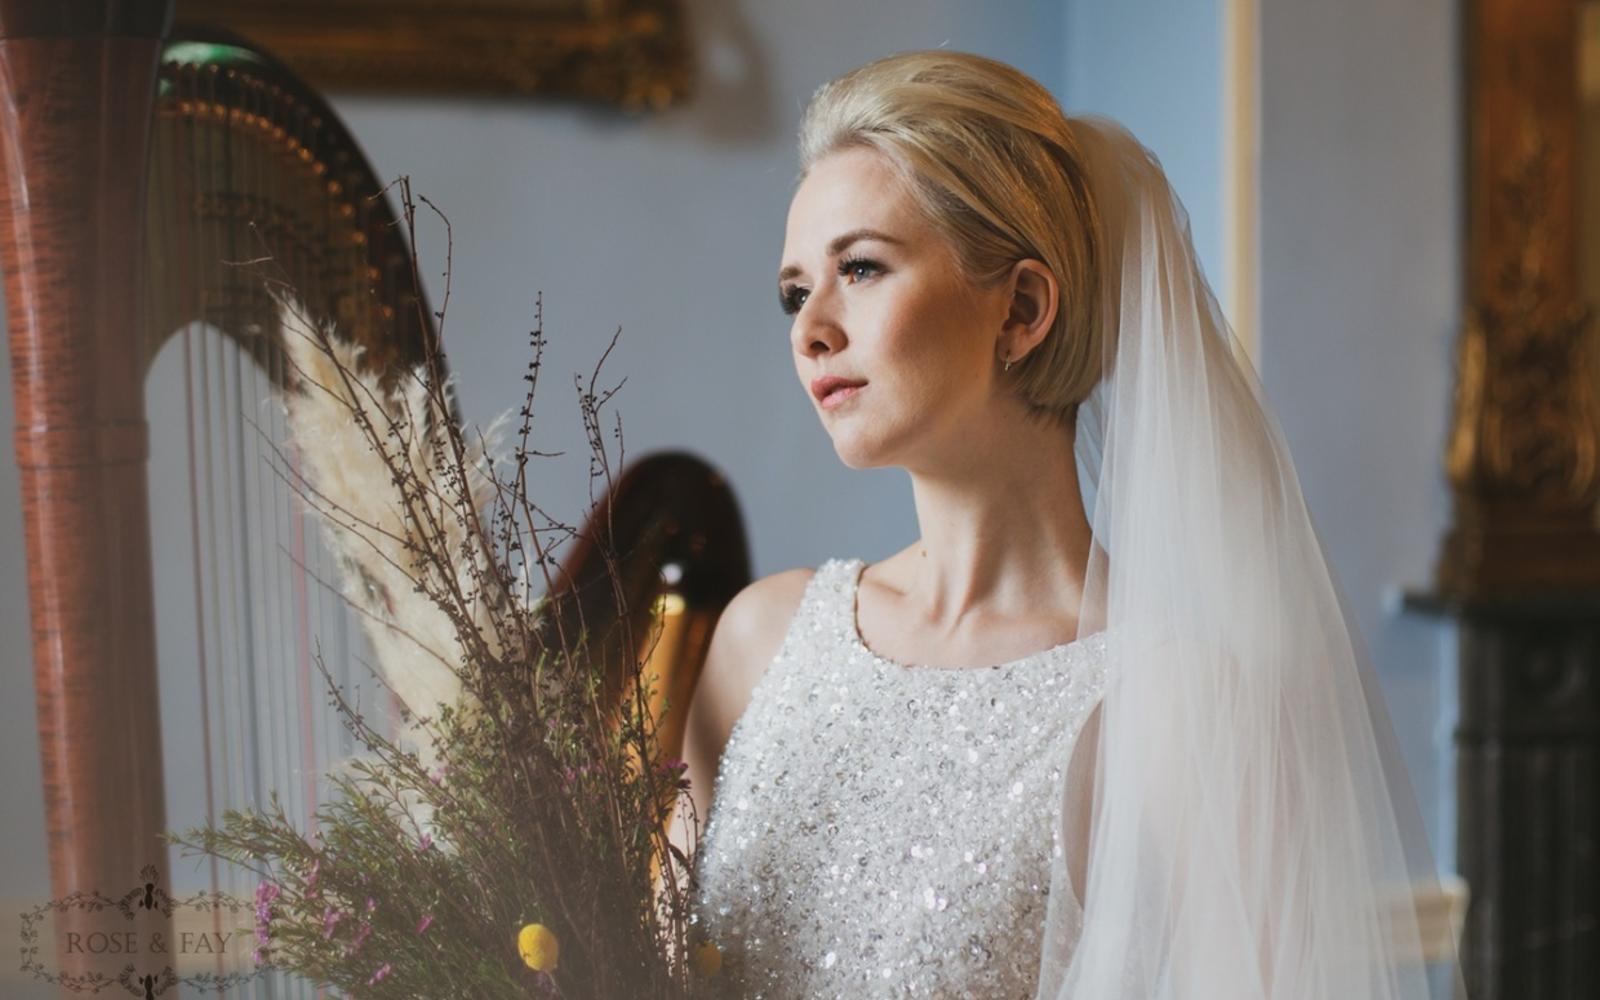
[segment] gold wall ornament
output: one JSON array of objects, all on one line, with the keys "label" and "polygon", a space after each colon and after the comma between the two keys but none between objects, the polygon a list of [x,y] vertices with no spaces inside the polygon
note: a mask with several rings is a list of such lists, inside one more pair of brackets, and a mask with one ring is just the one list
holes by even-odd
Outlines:
[{"label": "gold wall ornament", "polygon": [[1572,0],[1485,0],[1468,6],[1467,306],[1456,354],[1457,370],[1446,466],[1453,494],[1452,521],[1435,566],[1435,586],[1441,594],[1465,599],[1600,587],[1600,418],[1597,413],[1593,311],[1579,293],[1577,235],[1577,47]]},{"label": "gold wall ornament", "polygon": [[686,99],[693,85],[692,55],[684,0],[478,0],[470,5],[411,0],[179,0],[176,13],[180,21],[226,28],[269,51],[321,89],[410,94],[520,95],[616,106],[632,111],[660,110]]},{"label": "gold wall ornament", "polygon": [[1564,511],[1591,511],[1600,500],[1597,457],[1595,389],[1589,376],[1592,350],[1591,308],[1554,292],[1559,283],[1549,272],[1551,163],[1547,143],[1534,127],[1524,129],[1522,157],[1512,164],[1497,193],[1501,230],[1509,238],[1498,244],[1492,286],[1469,311],[1458,351],[1457,389],[1447,467],[1453,487],[1470,495],[1489,494],[1517,498],[1560,517]]},{"label": "gold wall ornament", "polygon": [[1521,253],[1504,256],[1538,266],[1503,270],[1510,279],[1469,307],[1461,339],[1447,467],[1453,494],[1452,524],[1441,546],[1433,590],[1408,594],[1408,609],[1451,620],[1456,637],[1456,865],[1471,890],[1460,941],[1465,994],[1477,1000],[1589,1000],[1588,978],[1563,972],[1591,966],[1600,938],[1600,874],[1592,863],[1600,796],[1592,782],[1572,779],[1590,767],[1600,747],[1600,531],[1596,518],[1600,479],[1592,367],[1595,332],[1591,309],[1535,279],[1546,258],[1535,227]]},{"label": "gold wall ornament", "polygon": [[1600,446],[1594,431],[1596,400],[1585,357],[1594,331],[1589,311],[1577,306],[1540,324],[1482,306],[1471,313],[1459,343],[1456,395],[1446,464],[1453,492],[1453,522],[1440,554],[1436,583],[1442,592],[1458,596],[1491,596],[1595,586],[1600,557],[1600,538],[1595,513],[1600,494]]},{"label": "gold wall ornament", "polygon": [[[1506,316],[1486,307],[1473,311],[1460,342],[1455,412],[1446,467],[1454,488],[1472,494],[1500,494],[1559,512],[1567,509],[1589,512],[1600,498],[1600,447],[1589,430],[1596,418],[1595,392],[1586,375],[1592,330],[1590,310],[1578,306],[1542,322],[1530,317]],[[1489,357],[1516,357],[1520,367],[1488,365]]]},{"label": "gold wall ornament", "polygon": [[1584,246],[1600,235],[1600,216],[1582,222],[1583,180],[1578,71],[1581,23],[1600,24],[1591,0],[1462,0],[1466,215],[1465,296],[1446,466],[1452,493],[1452,520],[1439,551],[1432,588],[1407,593],[1407,609],[1447,621],[1455,639],[1455,857],[1471,896],[1461,935],[1462,994],[1477,1000],[1592,1000],[1595,958],[1600,952],[1600,870],[1592,861],[1600,836],[1600,788],[1587,778],[1600,751],[1600,526],[1597,522],[1600,434],[1595,415],[1600,373],[1595,366],[1594,290],[1580,282]]}]

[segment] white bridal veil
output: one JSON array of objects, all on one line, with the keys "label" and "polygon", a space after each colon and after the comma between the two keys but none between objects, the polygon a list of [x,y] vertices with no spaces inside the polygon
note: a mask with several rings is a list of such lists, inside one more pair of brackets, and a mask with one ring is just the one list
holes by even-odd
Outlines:
[{"label": "white bridal veil", "polygon": [[[1431,996],[1414,893],[1437,882],[1424,828],[1366,652],[1345,612],[1307,512],[1288,450],[1196,260],[1184,212],[1153,155],[1120,126],[1104,118],[1072,117],[1104,225],[1104,379],[1081,408],[1075,447],[1095,537],[1079,634],[1105,631],[1112,666],[1106,694],[1068,774],[1064,817],[1093,817],[1077,832],[1069,821],[1053,865],[1038,1000],[1413,1000]],[[1459,992],[1460,971],[1452,953],[1435,978]],[[1071,858],[1087,850],[1087,885],[1074,886]]]}]

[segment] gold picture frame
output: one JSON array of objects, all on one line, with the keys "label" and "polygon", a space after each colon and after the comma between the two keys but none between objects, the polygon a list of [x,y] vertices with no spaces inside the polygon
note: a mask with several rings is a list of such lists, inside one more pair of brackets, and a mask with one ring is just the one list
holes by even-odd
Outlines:
[{"label": "gold picture frame", "polygon": [[660,110],[686,98],[694,78],[683,0],[354,0],[179,0],[176,17],[180,23],[213,26],[235,32],[270,52],[319,89],[376,93],[513,95],[568,100],[640,110]]}]

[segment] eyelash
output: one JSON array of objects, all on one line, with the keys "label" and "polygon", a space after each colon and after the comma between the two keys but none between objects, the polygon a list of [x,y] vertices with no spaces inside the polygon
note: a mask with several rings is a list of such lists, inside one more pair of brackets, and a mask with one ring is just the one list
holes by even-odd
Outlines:
[{"label": "eyelash", "polygon": [[[842,277],[847,276],[854,268],[865,267],[876,273],[882,273],[883,267],[876,261],[863,257],[850,256],[841,259],[836,272]],[[797,286],[790,286],[779,291],[780,307],[786,315],[795,315],[804,304],[799,299],[799,294],[805,290]]]}]

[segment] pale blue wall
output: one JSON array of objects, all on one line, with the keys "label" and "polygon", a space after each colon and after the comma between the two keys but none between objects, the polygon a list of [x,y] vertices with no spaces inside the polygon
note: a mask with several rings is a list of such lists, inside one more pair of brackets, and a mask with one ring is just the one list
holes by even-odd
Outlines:
[{"label": "pale blue wall", "polygon": [[1195,245],[1204,269],[1220,300],[1226,289],[1223,204],[1223,3],[1219,0],[1070,0],[1064,4],[1064,54],[1061,99],[1067,111],[1105,114],[1120,121],[1157,155],[1190,215]]},{"label": "pale blue wall", "polygon": [[[1452,631],[1439,623],[1401,614],[1393,607],[1398,588],[1426,580],[1447,518],[1448,498],[1441,468],[1458,297],[1459,143],[1454,4],[1447,0],[1366,0],[1334,5],[1308,0],[1260,2],[1260,365],[1263,384],[1285,433],[1331,567],[1368,642],[1440,862],[1453,868],[1454,802],[1450,737],[1455,718]],[[1117,116],[1158,154],[1189,211],[1197,250],[1225,308],[1223,96],[1223,0],[1068,0],[1064,22],[1064,104]]]},{"label": "pale blue wall", "polygon": [[1335,6],[1308,0],[1263,3],[1262,340],[1264,384],[1279,410],[1320,533],[1371,647],[1399,725],[1401,740],[1445,867],[1454,866],[1453,762],[1448,747],[1454,720],[1453,628],[1399,613],[1391,605],[1398,588],[1427,581],[1448,516],[1448,493],[1442,467],[1460,293],[1461,165],[1456,10],[1453,0],[1355,0]]}]

